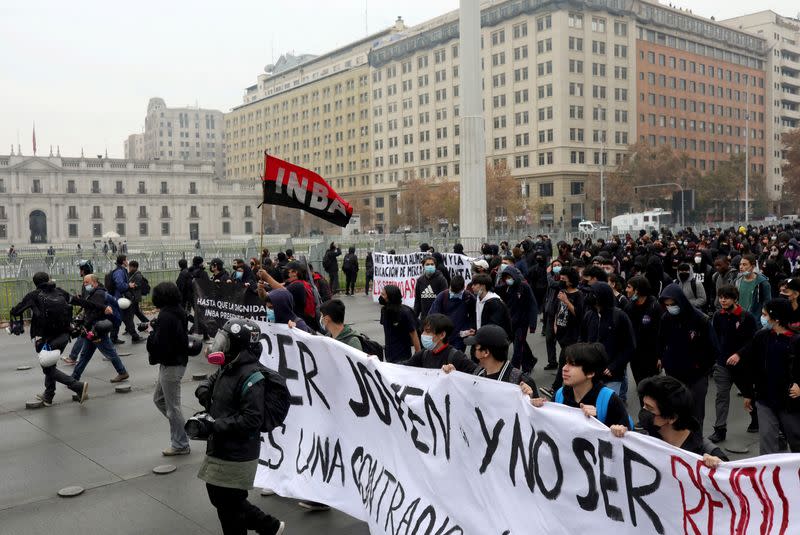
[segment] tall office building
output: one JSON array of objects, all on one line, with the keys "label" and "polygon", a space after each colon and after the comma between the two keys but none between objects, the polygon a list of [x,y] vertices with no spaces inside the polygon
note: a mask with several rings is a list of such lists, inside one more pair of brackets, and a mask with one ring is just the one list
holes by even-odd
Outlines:
[{"label": "tall office building", "polygon": [[797,18],[785,17],[771,11],[767,10],[722,21],[722,24],[754,33],[766,40],[769,49],[767,70],[767,122],[771,133],[767,138],[767,154],[766,173],[768,190],[773,201],[779,201],[781,197],[782,185],[783,146],[781,140],[781,134],[800,127],[800,14]]},{"label": "tall office building", "polygon": [[162,98],[151,98],[148,105],[145,121],[144,142],[144,158],[148,160],[160,160],[209,161],[214,163],[215,176],[224,177],[224,124],[222,111],[194,107],[168,108]]},{"label": "tall office building", "polygon": [[144,140],[144,133],[139,134],[132,134],[128,136],[124,142],[124,159],[130,159],[141,160],[145,159]]}]

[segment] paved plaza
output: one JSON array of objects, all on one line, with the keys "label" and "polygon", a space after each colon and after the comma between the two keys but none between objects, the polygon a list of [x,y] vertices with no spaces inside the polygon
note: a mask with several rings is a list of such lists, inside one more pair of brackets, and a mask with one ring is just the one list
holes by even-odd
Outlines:
[{"label": "paved plaza", "polygon": [[[43,391],[43,378],[27,335],[16,337],[0,333],[3,357],[0,363],[0,535],[81,534],[179,534],[221,533],[215,511],[207,499],[204,483],[195,477],[204,454],[204,443],[192,442],[192,455],[166,460],[159,452],[169,445],[168,424],[151,402],[158,368],[148,364],[144,344],[117,346],[122,353],[132,353],[122,358],[131,376],[132,393],[118,394],[108,380],[116,374],[98,351],[83,376],[90,382],[90,398],[83,407],[71,401],[71,393],[59,385],[53,407],[26,411],[24,403]],[[367,525],[340,512],[305,512],[292,500],[276,497],[262,497],[255,491],[250,494],[254,504],[287,522],[286,534],[368,535]],[[369,336],[383,342],[382,328],[377,320],[380,309],[363,295],[342,298],[348,306],[347,321]],[[757,435],[744,432],[749,420],[743,410],[740,397],[734,397],[726,447],[749,447],[751,452],[757,453]],[[185,416],[200,410],[193,394],[196,383],[191,380],[192,373],[208,373],[215,369],[200,358],[190,358],[182,396]],[[540,386],[549,386],[554,375],[541,369],[546,360],[544,340],[537,331],[529,339],[539,360],[534,377]],[[58,489],[77,484],[87,490],[76,498],[58,498]],[[710,434],[715,390],[712,383],[707,400],[706,435]],[[171,475],[153,475],[152,468],[167,462],[178,467]],[[634,393],[628,401],[633,415],[638,401]],[[29,371],[15,371],[21,365],[33,366]]]}]

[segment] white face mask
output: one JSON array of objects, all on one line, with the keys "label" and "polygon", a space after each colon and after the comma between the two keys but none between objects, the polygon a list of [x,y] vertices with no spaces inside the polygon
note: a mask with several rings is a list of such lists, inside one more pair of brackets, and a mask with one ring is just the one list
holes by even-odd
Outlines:
[{"label": "white face mask", "polygon": [[680,312],[680,306],[676,305],[670,305],[666,307],[667,311],[670,315],[677,316]]}]

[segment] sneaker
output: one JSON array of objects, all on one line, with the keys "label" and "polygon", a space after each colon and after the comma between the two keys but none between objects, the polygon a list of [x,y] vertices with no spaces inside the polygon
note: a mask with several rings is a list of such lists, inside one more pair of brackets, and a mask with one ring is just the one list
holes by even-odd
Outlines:
[{"label": "sneaker", "polygon": [[330,510],[330,506],[317,502],[305,500],[298,502],[298,505],[310,511],[325,511]]},{"label": "sneaker", "polygon": [[78,361],[67,356],[66,357],[62,357],[62,359],[66,365],[75,365],[77,362]]},{"label": "sneaker", "polygon": [[276,494],[276,493],[273,489],[267,488],[262,488],[260,492],[261,497],[262,496],[272,496]]},{"label": "sneaker", "polygon": [[549,371],[558,369],[558,365],[555,363],[549,363],[543,368],[545,371]]},{"label": "sneaker", "polygon": [[45,399],[44,395],[40,394],[36,394],[34,397],[38,400],[42,402],[43,406],[48,407],[52,406],[52,400],[49,400]]},{"label": "sneaker", "polygon": [[149,327],[149,323],[145,322],[141,322],[137,327],[138,332],[142,332],[147,331]]},{"label": "sneaker", "polygon": [[172,456],[176,456],[187,455],[191,453],[190,447],[182,448],[176,448],[170,447],[162,451],[162,456],[168,457]]},{"label": "sneaker", "polygon": [[747,433],[758,433],[759,431],[759,426],[757,422],[751,422],[747,428],[747,430],[746,428]]},{"label": "sneaker", "polygon": [[83,384],[82,392],[79,399],[79,403],[82,404],[88,399],[88,391],[89,383],[85,381]]},{"label": "sneaker", "polygon": [[712,435],[707,438],[713,443],[716,444],[725,440],[726,438],[726,429],[720,428],[715,428],[715,429]]},{"label": "sneaker", "polygon": [[539,391],[541,395],[548,399],[552,400],[554,396],[554,393],[552,388],[544,387],[539,387]]},{"label": "sneaker", "polygon": [[127,373],[122,373],[124,374],[119,374],[114,378],[109,381],[112,383],[117,383],[125,381],[129,379],[129,374]]},{"label": "sneaker", "polygon": [[281,521],[280,521],[276,531],[275,530],[274,535],[282,535],[284,532],[285,526],[285,522]]}]

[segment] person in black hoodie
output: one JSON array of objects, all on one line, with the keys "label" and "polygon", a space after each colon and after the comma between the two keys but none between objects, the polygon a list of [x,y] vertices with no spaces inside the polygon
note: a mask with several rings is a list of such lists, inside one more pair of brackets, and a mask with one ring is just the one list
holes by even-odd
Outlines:
[{"label": "person in black hoodie", "polygon": [[[727,429],[727,420],[730,402],[730,390],[742,368],[738,363],[739,358],[734,356],[739,350],[747,345],[757,330],[756,322],[751,314],[747,314],[737,302],[739,294],[735,286],[731,284],[718,287],[717,294],[721,308],[712,316],[712,324],[719,340],[720,350],[717,360],[714,366],[713,377],[717,392],[715,403],[716,417],[713,434],[709,438],[714,444],[725,440]],[[759,425],[756,418],[755,425],[751,422],[754,431]],[[750,417],[755,417],[755,410]]]},{"label": "person in black hoodie", "polygon": [[211,278],[211,282],[226,283],[231,281],[230,277],[228,273],[224,268],[224,264],[222,260],[218,258],[215,258],[209,263],[209,267],[212,275]]},{"label": "person in black hoodie", "polygon": [[[10,313],[11,317],[21,317],[26,310],[32,310],[32,318],[30,326],[30,337],[34,341],[36,352],[40,352],[46,343],[53,350],[63,351],[68,343],[70,326],[71,312],[66,306],[72,301],[71,296],[52,282],[48,274],[44,272],[36,272],[32,278],[36,289],[26,294],[20,302],[11,309]],[[42,367],[45,389],[43,393],[35,396],[46,406],[51,406],[54,398],[57,382],[62,384],[79,396],[82,404],[85,400],[89,382],[81,382],[59,370],[55,364],[47,367]],[[54,318],[48,316],[54,312],[42,310],[45,305],[51,301],[55,302],[64,301],[63,319],[54,322]]]},{"label": "person in black hoodie", "polygon": [[369,295],[370,283],[374,281],[374,262],[372,252],[368,251],[365,258],[365,295]]},{"label": "person in black hoodie", "polygon": [[181,304],[184,310],[190,310],[192,305],[193,295],[192,280],[191,273],[188,268],[188,264],[186,259],[181,259],[178,263],[180,271],[175,283],[181,295]]},{"label": "person in black hoodie", "polygon": [[[202,279],[210,280],[208,274],[205,270],[203,257],[199,256],[195,256],[192,261],[192,265],[189,269],[189,275],[188,286],[191,290],[190,294],[186,294],[190,297],[189,308],[191,311],[194,307],[195,303],[194,280]],[[203,325],[202,322],[193,320],[192,332],[196,334],[202,334],[204,341],[208,341],[209,337],[206,326]]]},{"label": "person in black hoodie", "polygon": [[448,282],[436,266],[436,262],[433,256],[428,256],[423,259],[422,265],[423,267],[423,274],[417,279],[415,289],[415,297],[413,310],[415,317],[421,321],[425,319],[437,295],[448,288]]},{"label": "person in black hoodie", "polygon": [[694,405],[694,415],[702,429],[705,413],[705,403],[710,373],[719,353],[719,346],[716,334],[711,323],[705,314],[691,305],[679,285],[670,283],[661,293],[659,301],[667,311],[662,315],[657,348],[660,364],[667,374],[683,382],[692,394]]},{"label": "person in black hoodie", "polygon": [[259,341],[261,333],[257,323],[247,319],[235,318],[228,321],[218,332],[208,356],[209,360],[221,357],[223,362],[219,369],[196,389],[195,395],[207,412],[207,417],[198,418],[197,422],[201,429],[200,437],[207,437],[206,455],[197,476],[205,482],[210,501],[217,511],[223,533],[244,533],[250,529],[262,534],[277,535],[283,533],[284,523],[262,511],[247,500],[249,490],[253,487],[262,440],[260,430],[265,415],[264,411],[265,381],[258,369],[262,346]]},{"label": "person in black hoodie", "polygon": [[344,272],[346,280],[346,295],[354,296],[355,285],[357,274],[359,270],[358,258],[355,252],[355,247],[350,246],[348,252],[343,259],[342,270]]},{"label": "person in black hoodie", "polygon": [[414,347],[414,352],[420,351],[421,347],[417,331],[417,323],[412,310],[402,303],[402,294],[399,287],[390,284],[383,287],[379,299],[379,303],[382,307],[380,315],[380,321],[384,331],[385,361],[395,363],[407,360],[412,354],[410,347]]},{"label": "person in black hoodie", "polygon": [[659,371],[658,365],[657,346],[660,323],[664,311],[654,296],[652,296],[650,283],[644,276],[639,275],[629,279],[626,289],[629,302],[624,310],[630,319],[636,338],[636,347],[631,357],[630,365],[634,380],[638,386],[646,378],[657,375]]},{"label": "person in black hoodie", "polygon": [[330,283],[331,288],[334,295],[339,292],[339,280],[338,275],[339,267],[337,257],[341,255],[341,249],[333,242],[331,242],[329,247],[323,257],[322,266],[328,275],[328,279]]},{"label": "person in black hoodie", "polygon": [[447,364],[453,364],[456,370],[471,374],[478,366],[474,363],[461,351],[448,344],[448,340],[454,329],[453,323],[447,316],[437,313],[432,313],[427,316],[423,323],[423,331],[421,337],[422,350],[417,352],[409,359],[400,363],[409,366],[428,369],[438,369]]},{"label": "person in black hoodie", "polygon": [[791,452],[800,453],[800,365],[797,361],[800,354],[800,336],[789,328],[791,305],[785,298],[776,298],[764,305],[761,323],[766,327],[758,331],[747,345],[735,355],[740,357],[744,368],[738,383],[744,397],[745,410],[752,411],[755,402],[759,416],[760,455],[779,453],[779,433],[782,428]]},{"label": "person in black hoodie", "polygon": [[189,441],[184,429],[185,421],[181,407],[181,381],[185,373],[188,362],[188,322],[185,312],[181,306],[181,295],[176,284],[169,282],[162,282],[154,287],[152,293],[153,305],[159,309],[158,317],[151,322],[152,331],[147,340],[147,348],[150,364],[160,366],[153,398],[155,406],[169,420],[171,445],[161,453],[165,456],[186,455],[190,453]]},{"label": "person in black hoodie", "polygon": [[436,313],[445,314],[455,326],[447,342],[453,348],[463,351],[466,347],[461,332],[474,330],[476,325],[475,314],[475,296],[469,292],[465,290],[465,281],[462,275],[456,275],[451,278],[449,290],[439,293],[429,311],[429,315]]},{"label": "person in black hoodie", "polygon": [[587,305],[580,329],[580,342],[587,343],[600,343],[604,346],[608,361],[607,365],[601,375],[605,385],[613,390],[625,402],[627,397],[627,366],[635,349],[635,335],[629,317],[616,306],[613,291],[607,283],[598,282],[590,286],[590,292],[594,299],[587,298]]},{"label": "person in black hoodie", "polygon": [[505,303],[510,313],[513,333],[513,349],[512,366],[519,369],[530,375],[537,361],[527,341],[528,332],[535,332],[537,324],[539,311],[537,302],[530,287],[520,271],[512,266],[507,266],[500,275],[501,284],[496,290]]}]

